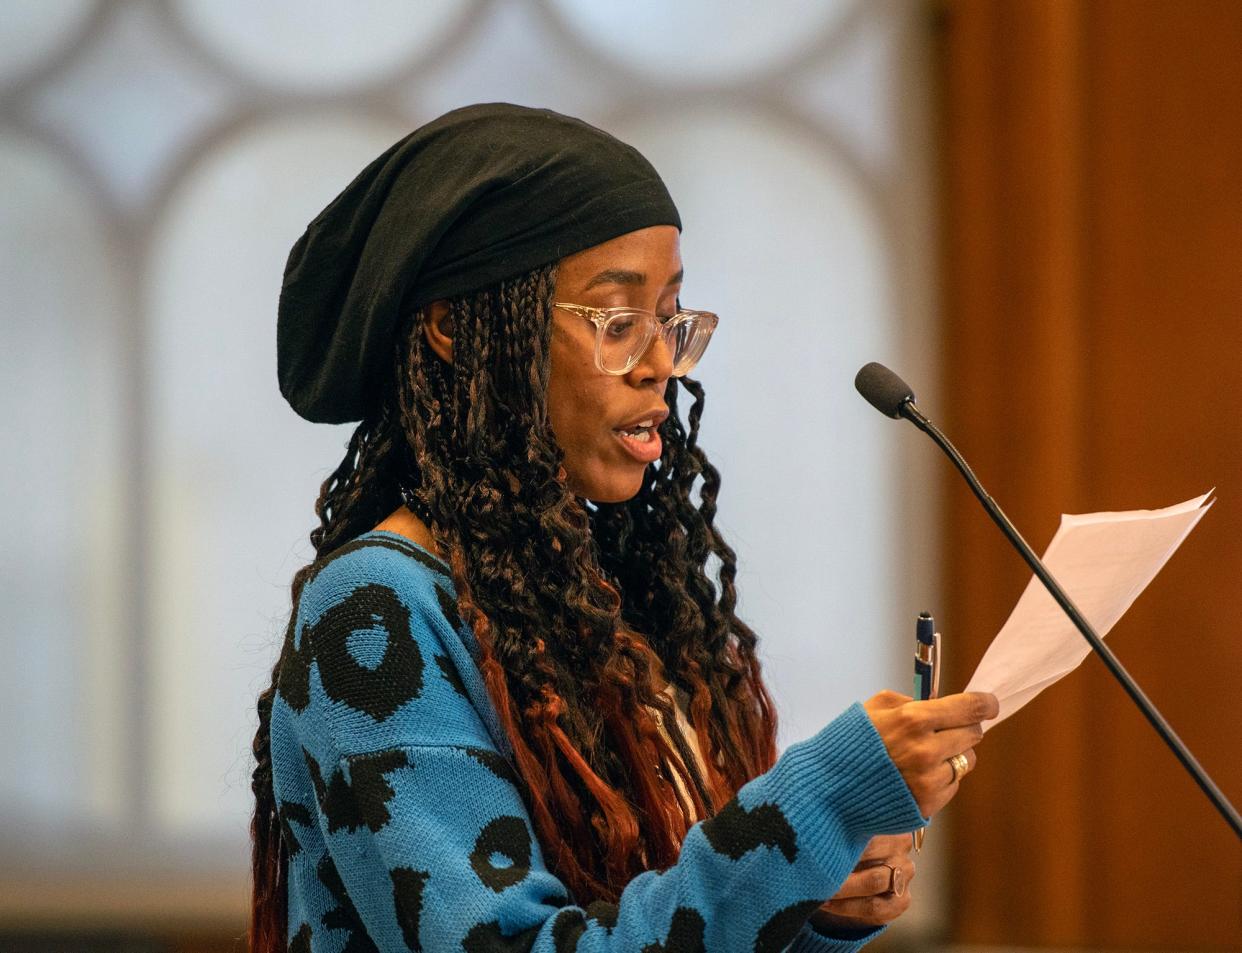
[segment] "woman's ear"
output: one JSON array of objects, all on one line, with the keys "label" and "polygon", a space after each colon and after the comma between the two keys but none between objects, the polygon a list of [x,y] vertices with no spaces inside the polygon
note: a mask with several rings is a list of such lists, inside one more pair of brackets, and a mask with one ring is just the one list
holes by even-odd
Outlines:
[{"label": "woman's ear", "polygon": [[452,364],[452,344],[453,322],[447,301],[443,300],[435,300],[425,307],[424,312],[423,331],[430,346],[436,354],[448,363]]}]

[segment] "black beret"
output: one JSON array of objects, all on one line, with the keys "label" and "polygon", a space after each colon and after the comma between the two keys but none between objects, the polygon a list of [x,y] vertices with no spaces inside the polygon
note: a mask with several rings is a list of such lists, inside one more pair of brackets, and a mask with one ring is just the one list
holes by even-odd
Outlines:
[{"label": "black beret", "polygon": [[309,225],[290,251],[279,298],[277,340],[279,389],[297,413],[314,422],[339,423],[364,419],[378,406],[400,316],[427,302],[486,287],[631,231],[654,225],[681,225],[679,215],[658,173],[638,151],[583,121],[550,111],[507,104],[479,104],[452,111],[408,134],[370,163]]}]

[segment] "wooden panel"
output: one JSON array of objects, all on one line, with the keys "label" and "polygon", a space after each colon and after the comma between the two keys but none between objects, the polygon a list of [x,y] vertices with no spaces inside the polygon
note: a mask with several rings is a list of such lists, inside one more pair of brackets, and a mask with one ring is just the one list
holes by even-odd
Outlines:
[{"label": "wooden panel", "polygon": [[[1234,801],[1242,797],[1242,707],[1237,702],[1242,646],[1232,604],[1242,560],[1242,430],[1230,413],[1242,367],[1242,2],[968,0],[943,4],[938,18],[944,130],[944,423],[986,484],[1038,551],[1051,538],[1060,512],[1164,506],[1218,485],[1221,501],[1109,639],[1112,647]],[[984,741],[979,769],[949,811],[954,838],[954,932],[960,942],[1200,950],[1242,949],[1242,847],[1094,657]],[[1024,586],[1028,573],[965,488],[953,483],[946,498],[949,601],[943,627],[954,645],[951,683],[960,686]]]},{"label": "wooden panel", "polygon": [[[1242,804],[1242,709],[1237,702],[1242,650],[1233,602],[1242,568],[1242,432],[1229,409],[1242,381],[1242,26],[1242,4],[1224,3],[1111,3],[1089,5],[1088,33],[1093,62],[1088,117],[1094,143],[1086,173],[1092,204],[1094,269],[1089,305],[1102,359],[1094,383],[1098,425],[1095,430],[1096,506],[1184,498],[1218,484],[1220,501],[1150,594],[1137,603],[1117,651],[1226,793]],[[1126,726],[1126,734],[1095,763],[1097,798],[1115,809],[1099,810],[1094,832],[1100,849],[1130,841],[1124,870],[1111,868],[1102,883],[1110,902],[1102,909],[1099,931],[1113,943],[1137,945],[1145,938],[1144,922],[1161,924],[1165,944],[1185,943],[1185,925],[1202,945],[1242,949],[1242,852],[1190,779],[1183,777],[1157,737],[1127,711],[1121,692],[1100,690],[1100,719]]]}]

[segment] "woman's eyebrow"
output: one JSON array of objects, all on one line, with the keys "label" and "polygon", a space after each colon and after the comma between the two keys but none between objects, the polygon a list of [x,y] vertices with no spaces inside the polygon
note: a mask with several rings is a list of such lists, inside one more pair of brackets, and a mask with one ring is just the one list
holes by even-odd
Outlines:
[{"label": "woman's eyebrow", "polygon": [[644,285],[646,281],[646,275],[641,272],[619,269],[606,269],[592,277],[585,286],[584,290],[588,290],[601,284],[608,283],[623,285]]},{"label": "woman's eyebrow", "polygon": [[[583,290],[589,290],[601,284],[608,283],[633,286],[640,286],[646,284],[646,273],[622,269],[607,269],[598,273],[589,280]],[[681,283],[684,276],[684,268],[670,278],[666,286],[670,286]]]}]

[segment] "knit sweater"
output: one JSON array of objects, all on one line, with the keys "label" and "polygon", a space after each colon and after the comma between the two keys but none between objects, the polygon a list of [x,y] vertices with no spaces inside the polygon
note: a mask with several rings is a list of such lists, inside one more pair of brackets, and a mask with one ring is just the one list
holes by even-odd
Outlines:
[{"label": "knit sweater", "polygon": [[787,748],[771,769],[745,784],[722,810],[690,827],[674,866],[642,872],[626,885],[617,903],[574,897],[547,868],[522,797],[508,742],[482,680],[476,636],[458,615],[449,567],[421,547],[392,532],[372,531],[343,546],[315,566],[301,593],[283,658],[271,715],[271,756],[276,803],[288,857],[288,936],[291,953],[387,951],[646,953],[753,951],[824,953],[854,950],[873,937],[849,942],[823,936],[806,923],[808,916],[840,887],[872,835],[911,831],[926,822],[865,712],[856,703],[814,735]]}]

